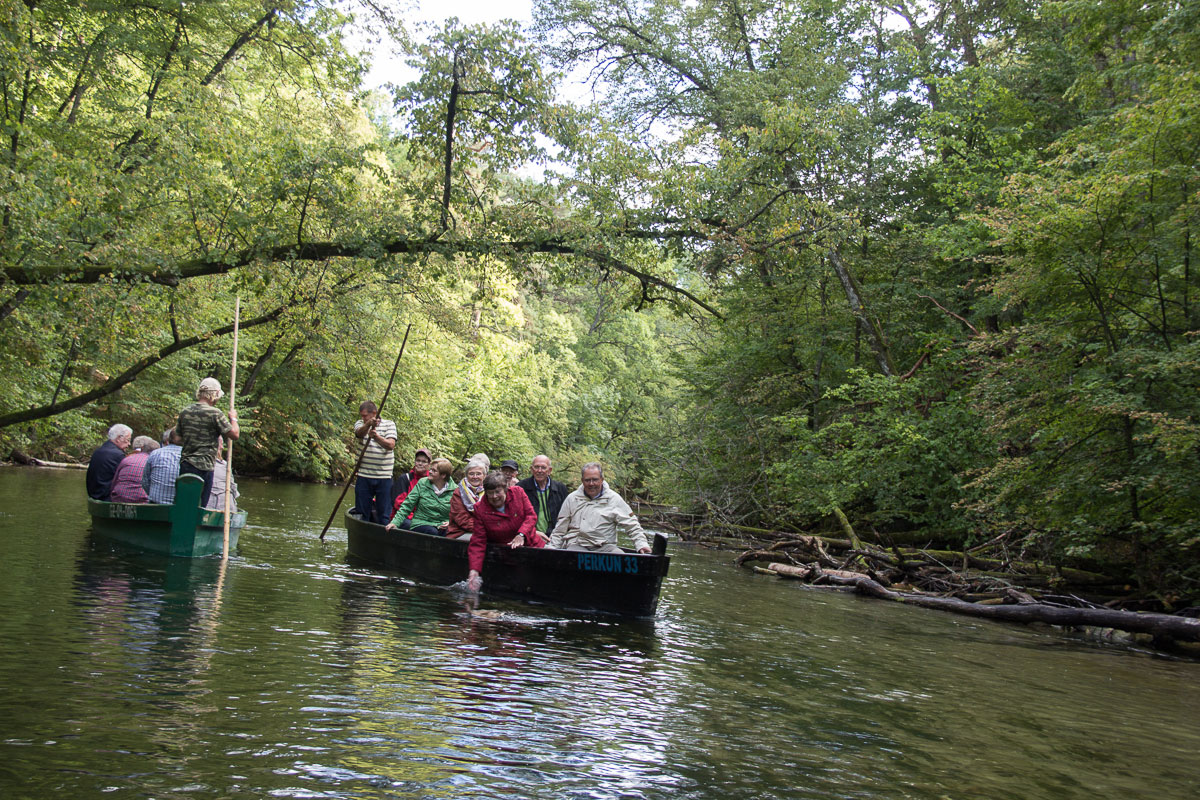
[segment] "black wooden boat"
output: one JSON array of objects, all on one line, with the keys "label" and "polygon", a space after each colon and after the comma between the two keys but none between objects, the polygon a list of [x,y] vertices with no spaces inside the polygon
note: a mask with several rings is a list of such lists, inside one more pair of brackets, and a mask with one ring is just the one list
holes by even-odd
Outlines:
[{"label": "black wooden boat", "polygon": [[[489,546],[481,575],[484,593],[536,600],[575,609],[599,611],[634,617],[654,616],[661,587],[669,567],[665,537],[655,533],[652,554],[603,554],[541,548]],[[395,571],[429,584],[450,585],[466,580],[468,539],[454,539],[403,530],[387,530],[383,525],[369,522],[347,512],[344,519],[348,533],[348,555],[354,560]]]}]

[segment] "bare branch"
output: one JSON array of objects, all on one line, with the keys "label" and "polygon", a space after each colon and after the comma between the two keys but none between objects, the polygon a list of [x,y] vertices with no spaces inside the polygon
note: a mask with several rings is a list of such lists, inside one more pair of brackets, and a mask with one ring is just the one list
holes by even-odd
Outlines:
[{"label": "bare branch", "polygon": [[[202,258],[181,262],[172,269],[147,269],[116,276],[174,286],[187,279],[207,275],[224,274],[254,263],[288,261],[320,261],[337,258],[355,258],[376,259],[383,255],[462,254],[510,253],[515,254],[553,254],[585,257],[683,297],[717,317],[721,314],[691,293],[604,253],[575,245],[561,238],[500,241],[441,241],[437,238],[399,239],[381,243],[343,244],[332,242],[314,242],[263,249],[251,249],[229,254],[224,259]],[[1,274],[17,285],[34,285],[61,278],[65,283],[78,284],[96,283],[114,276],[114,267],[97,265],[72,268],[32,270],[15,267],[4,269]],[[642,231],[630,238],[661,240],[684,238],[679,231]]]},{"label": "bare branch", "polygon": [[971,323],[961,316],[947,309],[931,296],[925,295],[916,295],[920,298],[929,300],[940,309],[947,314],[958,320],[970,330],[972,334],[978,336],[979,332]]}]

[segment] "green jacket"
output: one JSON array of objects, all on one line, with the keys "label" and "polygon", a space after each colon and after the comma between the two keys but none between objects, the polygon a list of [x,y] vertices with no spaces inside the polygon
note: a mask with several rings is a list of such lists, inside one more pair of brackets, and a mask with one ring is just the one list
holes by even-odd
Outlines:
[{"label": "green jacket", "polygon": [[426,477],[420,479],[393,516],[392,522],[398,525],[411,513],[413,516],[411,522],[412,526],[425,525],[436,527],[448,522],[450,503],[456,483],[449,478],[440,496],[435,490],[433,483]]}]

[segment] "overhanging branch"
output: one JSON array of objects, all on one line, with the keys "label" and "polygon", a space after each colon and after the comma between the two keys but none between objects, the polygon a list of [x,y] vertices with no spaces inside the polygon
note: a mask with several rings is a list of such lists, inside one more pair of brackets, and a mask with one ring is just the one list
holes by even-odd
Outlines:
[{"label": "overhanging branch", "polygon": [[[66,400],[0,416],[0,428],[20,423],[46,418],[81,407],[95,400],[113,393],[134,380],[144,370],[173,354],[219,336],[233,332],[233,325],[229,324],[188,338],[177,340],[159,350],[140,359],[122,373],[89,391]],[[240,326],[243,330],[261,325],[277,319],[290,306],[282,305],[267,313],[253,319],[241,322]]]},{"label": "overhanging branch", "polygon": [[[385,255],[409,255],[440,254],[446,256],[508,252],[516,254],[547,254],[585,257],[607,267],[635,277],[644,284],[656,286],[684,298],[720,318],[720,313],[690,292],[594,249],[579,247],[562,238],[526,239],[501,241],[441,240],[434,238],[397,238],[389,241],[346,244],[331,242],[314,242],[261,249],[249,249],[219,257],[206,257],[180,262],[172,269],[149,269],[116,273],[112,267],[104,265],[65,266],[60,268],[5,268],[2,273],[10,282],[20,285],[34,285],[57,281],[73,284],[89,284],[112,278],[149,281],[173,286],[186,279],[227,273],[254,263],[292,261],[321,261],[339,258],[376,259]],[[704,237],[694,231],[632,231],[625,238],[662,241]]]}]

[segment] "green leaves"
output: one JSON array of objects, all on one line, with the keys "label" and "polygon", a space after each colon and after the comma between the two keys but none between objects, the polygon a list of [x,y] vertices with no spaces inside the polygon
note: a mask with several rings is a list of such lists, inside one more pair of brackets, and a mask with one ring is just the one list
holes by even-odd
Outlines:
[{"label": "green leaves", "polygon": [[433,31],[426,42],[417,46],[409,63],[420,70],[420,79],[394,89],[397,107],[406,114],[414,144],[431,161],[443,164],[440,174],[441,191],[440,228],[448,227],[452,218],[467,225],[490,204],[489,184],[499,174],[545,156],[534,134],[552,130],[558,113],[553,105],[553,76],[545,73],[536,55],[512,23],[461,27],[453,17],[442,30]]},{"label": "green leaves", "polygon": [[[340,43],[346,17],[324,2],[106,3],[8,4],[0,45],[0,276],[44,282],[31,293],[10,286],[0,330],[0,367],[14,384],[2,413],[46,405],[57,389],[74,398],[183,340],[220,328],[237,293],[251,314],[277,316],[244,336],[249,459],[266,470],[316,477],[347,465],[346,423],[359,399],[379,397],[404,324],[416,323],[394,408],[403,452],[425,444],[457,459],[481,450],[525,461],[542,450],[576,462],[598,458],[659,497],[737,521],[812,527],[834,507],[884,531],[919,527],[964,540],[1004,533],[1053,558],[1101,557],[1133,563],[1146,587],[1183,586],[1200,575],[1197,526],[1197,269],[1197,2],[901,5],[650,0],[541,0],[535,42],[511,24],[469,27],[453,21],[404,42],[420,77],[393,92],[402,131],[375,98],[355,97],[361,65]],[[156,362],[92,413],[157,428],[200,375],[224,370],[229,342],[218,337]],[[585,106],[557,102],[551,65],[586,78],[598,102]],[[31,447],[52,428],[36,422],[4,435]],[[89,420],[69,411],[60,424],[86,434]]]}]

